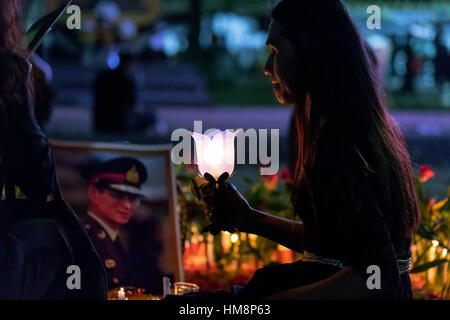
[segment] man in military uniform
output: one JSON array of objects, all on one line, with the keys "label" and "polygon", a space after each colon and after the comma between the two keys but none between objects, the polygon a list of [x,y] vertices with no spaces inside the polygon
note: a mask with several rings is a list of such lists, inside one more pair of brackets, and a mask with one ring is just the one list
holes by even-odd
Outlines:
[{"label": "man in military uniform", "polygon": [[126,234],[123,229],[135,213],[142,197],[140,186],[147,180],[147,172],[145,166],[138,160],[128,157],[121,157],[91,166],[84,170],[83,175],[87,180],[89,205],[87,214],[82,219],[93,242],[103,261],[107,272],[109,288],[135,285],[133,277],[133,269],[127,244]]}]

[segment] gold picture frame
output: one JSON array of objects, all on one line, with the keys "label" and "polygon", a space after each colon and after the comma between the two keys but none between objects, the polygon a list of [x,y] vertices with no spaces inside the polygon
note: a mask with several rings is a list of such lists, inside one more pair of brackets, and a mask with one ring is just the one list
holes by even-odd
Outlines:
[{"label": "gold picture frame", "polygon": [[[64,173],[62,167],[75,164],[83,158],[85,162],[90,157],[94,156],[107,158],[120,157],[124,156],[137,158],[143,162],[150,161],[159,162],[155,171],[148,171],[149,181],[158,174],[157,183],[159,189],[166,189],[159,192],[167,197],[167,201],[169,232],[164,232],[170,243],[164,246],[165,262],[170,261],[167,270],[172,271],[174,281],[180,282],[184,281],[184,273],[181,249],[179,214],[177,210],[176,184],[174,171],[174,167],[171,160],[171,145],[142,145],[122,143],[114,143],[50,140],[56,163],[56,168],[63,196],[68,203],[77,209],[76,196],[71,198],[70,192],[65,193],[65,185],[69,183],[77,185],[76,180],[81,178],[71,176]],[[162,162],[164,165],[164,171],[161,167]],[[161,285],[163,280],[161,276]],[[161,187],[165,182],[165,186]]]}]

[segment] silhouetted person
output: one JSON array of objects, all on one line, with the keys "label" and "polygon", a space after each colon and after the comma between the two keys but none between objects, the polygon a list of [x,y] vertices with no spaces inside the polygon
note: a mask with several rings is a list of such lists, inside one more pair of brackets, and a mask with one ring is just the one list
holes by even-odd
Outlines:
[{"label": "silhouetted person", "polygon": [[412,92],[413,90],[413,85],[416,74],[416,70],[414,62],[414,53],[410,43],[412,38],[410,34],[408,34],[406,44],[404,48],[404,52],[405,52],[407,58],[406,67],[406,73],[404,79],[403,91],[408,92]]},{"label": "silhouetted person", "polygon": [[[101,261],[86,231],[73,211],[63,200],[56,175],[55,162],[50,144],[37,122],[35,114],[34,85],[32,77],[33,67],[27,59],[29,53],[24,44],[24,32],[21,27],[22,23],[21,2],[17,0],[0,1],[0,191],[0,300],[11,299],[29,300],[48,299],[107,299],[106,275]],[[69,279],[70,274],[79,279]]]},{"label": "silhouetted person", "polygon": [[103,71],[98,76],[95,81],[94,89],[95,93],[95,105],[94,118],[96,131],[125,132],[127,128],[126,119],[130,110],[133,110],[136,100],[136,87],[135,82],[128,72],[131,61],[122,56],[119,67],[116,69]]},{"label": "silhouetted person", "polygon": [[[196,194],[206,205],[206,211],[214,226],[213,232],[219,230],[244,232],[264,237],[303,254],[302,259],[292,263],[268,266],[257,270],[246,286],[237,292],[232,292],[235,298],[246,299],[262,298],[287,300],[306,299],[412,299],[412,294],[409,273],[411,266],[411,238],[419,223],[419,205],[414,176],[405,141],[399,127],[389,114],[383,98],[382,84],[373,58],[363,42],[343,3],[337,0],[317,0],[313,1],[281,0],[273,10],[266,44],[271,49],[264,71],[270,79],[275,96],[281,104],[294,106],[298,150],[292,182],[291,205],[302,222],[290,220],[253,208],[231,182],[213,178],[205,173],[203,181],[201,177],[195,177]],[[379,290],[370,290],[367,285],[367,267],[377,265],[382,271]]]},{"label": "silhouetted person", "polygon": [[120,54],[120,65],[115,69],[103,71],[96,78],[94,87],[95,95],[95,105],[94,116],[95,130],[98,132],[121,133],[136,131],[142,131],[155,122],[152,116],[137,110],[137,94],[136,83],[132,71],[134,62],[131,54]]},{"label": "silhouetted person", "polygon": [[437,33],[434,42],[436,50],[436,55],[433,60],[435,68],[435,75],[434,73],[436,85],[440,88],[441,84],[449,79],[450,79],[450,56],[447,47],[443,44],[441,39],[442,37],[442,27],[438,25],[437,29]]}]

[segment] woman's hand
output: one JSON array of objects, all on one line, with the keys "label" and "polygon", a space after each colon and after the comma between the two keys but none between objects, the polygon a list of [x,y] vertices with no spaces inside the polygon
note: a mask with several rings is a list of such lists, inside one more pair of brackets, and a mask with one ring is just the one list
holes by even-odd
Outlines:
[{"label": "woman's hand", "polygon": [[193,180],[194,188],[194,192],[203,203],[209,218],[213,223],[205,229],[213,234],[217,234],[220,230],[234,232],[238,231],[249,232],[249,226],[254,223],[256,218],[255,213],[247,201],[239,192],[234,185],[226,181],[228,174],[220,176],[217,182],[208,174],[205,174],[205,179],[197,177]]},{"label": "woman's hand", "polygon": [[236,232],[236,230],[261,236],[283,245],[295,251],[301,252],[303,248],[304,228],[302,223],[272,215],[252,208],[247,201],[239,192],[234,185],[226,181],[228,174],[223,174],[216,182],[211,175],[205,174],[205,179],[197,176],[193,180],[193,192],[205,207],[209,219],[212,223],[203,230],[215,235],[222,231]]}]

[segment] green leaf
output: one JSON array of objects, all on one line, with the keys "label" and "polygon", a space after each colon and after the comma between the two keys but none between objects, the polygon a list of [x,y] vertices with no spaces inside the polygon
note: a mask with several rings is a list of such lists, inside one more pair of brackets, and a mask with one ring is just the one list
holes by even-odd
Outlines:
[{"label": "green leaf", "polygon": [[432,227],[429,227],[431,226],[425,224],[421,224],[417,233],[417,234],[423,238],[431,240],[436,240],[437,238],[436,234]]},{"label": "green leaf", "polygon": [[429,269],[439,265],[448,261],[450,261],[446,259],[436,259],[438,260],[431,261],[415,267],[409,272],[412,273],[418,273],[423,272]]}]

